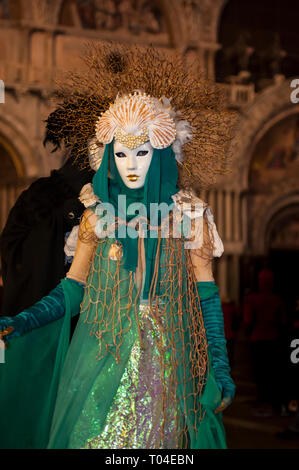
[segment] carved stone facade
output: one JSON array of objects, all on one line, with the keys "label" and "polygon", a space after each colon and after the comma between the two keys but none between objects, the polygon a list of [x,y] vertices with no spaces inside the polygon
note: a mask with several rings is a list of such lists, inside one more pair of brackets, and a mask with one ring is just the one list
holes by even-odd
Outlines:
[{"label": "carved stone facade", "polygon": [[[175,50],[185,57],[186,65],[195,60],[212,80],[215,76],[215,56],[220,47],[218,33],[224,8],[230,3],[226,0],[117,0],[0,0],[0,77],[5,83],[5,104],[0,104],[0,164],[2,174],[0,180],[0,230],[4,223],[9,210],[21,190],[35,178],[49,174],[50,170],[59,165],[60,155],[52,155],[42,144],[44,132],[44,120],[52,109],[51,98],[55,78],[65,71],[82,67],[80,56],[87,41],[92,42],[114,40],[127,44],[137,43]],[[227,97],[227,105],[240,110],[240,123],[233,145],[234,161],[232,174],[219,179],[216,189],[202,192],[202,196],[212,206],[219,231],[225,243],[225,255],[215,264],[216,276],[222,295],[239,299],[239,265],[241,256],[266,255],[271,246],[282,246],[288,231],[278,234],[278,228],[284,219],[290,228],[292,241],[288,240],[284,243],[296,245],[295,241],[298,231],[298,222],[291,222],[290,217],[299,213],[298,172],[293,172],[273,190],[259,191],[250,184],[251,166],[258,144],[271,128],[288,117],[299,113],[299,106],[290,101],[290,80],[277,75],[272,84],[256,94],[254,84],[244,80],[244,76],[231,77],[230,82],[222,85]]]}]

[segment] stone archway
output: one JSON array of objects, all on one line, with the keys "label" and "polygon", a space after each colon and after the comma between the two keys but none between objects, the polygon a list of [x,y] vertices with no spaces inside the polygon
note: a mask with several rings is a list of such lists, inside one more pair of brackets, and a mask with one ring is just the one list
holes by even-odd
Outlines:
[{"label": "stone archway", "polygon": [[[266,206],[264,206],[257,230],[252,247],[255,252],[266,256],[270,249],[278,249],[278,243],[280,243],[279,249],[283,250],[284,249],[295,249],[295,244],[290,247],[292,235],[291,232],[289,240],[285,239],[284,244],[281,237],[285,232],[288,225],[292,223],[292,214],[294,217],[294,221],[297,220],[296,214],[299,216],[299,192],[297,193],[286,194],[275,198],[271,198]],[[279,228],[281,228],[281,233],[279,233]]]},{"label": "stone archway", "polygon": [[267,229],[265,236],[265,242],[266,248],[274,250],[286,250],[299,251],[299,194],[297,198],[293,196],[293,203],[283,207],[280,211],[275,214],[269,223]]},{"label": "stone archway", "polygon": [[286,208],[293,206],[299,202],[298,182],[299,170],[299,113],[293,113],[289,109],[274,117],[261,129],[262,137],[256,142],[255,149],[251,156],[248,172],[247,182],[248,186],[247,198],[248,204],[248,237],[249,251],[255,255],[267,255],[270,247],[271,231],[269,227],[273,220],[283,220]]},{"label": "stone archway", "polygon": [[243,109],[237,133],[232,145],[234,149],[234,173],[238,180],[243,192],[249,189],[248,179],[249,181],[250,163],[256,146],[270,128],[283,119],[288,116],[299,113],[299,105],[291,102],[290,96],[293,89],[290,84],[293,79],[291,78],[286,80],[281,84],[270,87],[258,95],[254,102],[248,107]]},{"label": "stone archway", "polygon": [[24,171],[23,164],[13,145],[6,139],[0,134],[0,166],[1,170],[0,175],[0,185],[3,185],[5,183],[14,183],[16,182],[24,177]]},{"label": "stone archway", "polygon": [[4,226],[9,211],[16,199],[18,189],[22,184],[24,171],[22,163],[12,144],[0,134],[0,231]]},{"label": "stone archway", "polygon": [[13,117],[6,113],[5,115],[0,115],[0,132],[2,136],[2,140],[7,142],[7,145],[12,149],[11,154],[15,162],[16,167],[21,168],[20,173],[21,178],[29,180],[33,178],[38,177],[41,172],[41,162],[38,161],[38,157],[35,153],[26,136],[26,133],[16,121]]},{"label": "stone archway", "polygon": [[25,133],[20,133],[9,121],[9,116],[4,117],[0,116],[0,169],[2,176],[0,180],[0,233],[6,222],[9,212],[19,195],[28,185],[32,180],[39,175],[40,171],[38,163],[34,158],[34,153],[25,136]]},{"label": "stone archway", "polygon": [[238,187],[238,191],[243,195],[243,234],[244,238],[243,257],[248,259],[249,264],[243,270],[253,266],[258,267],[261,260],[268,256],[271,249],[269,242],[269,236],[271,239],[271,221],[277,218],[279,213],[283,218],[289,206],[299,203],[298,180],[298,167],[294,172],[290,171],[286,177],[281,180],[273,181],[273,184],[269,184],[266,164],[264,179],[259,187],[255,187],[251,173],[252,165],[257,149],[270,132],[285,121],[295,119],[295,115],[299,117],[299,106],[291,102],[290,95],[293,90],[290,86],[291,79],[279,85],[272,86],[257,96],[254,102],[240,113],[240,119],[236,137],[233,143],[233,158],[232,173],[223,184],[229,188]]}]

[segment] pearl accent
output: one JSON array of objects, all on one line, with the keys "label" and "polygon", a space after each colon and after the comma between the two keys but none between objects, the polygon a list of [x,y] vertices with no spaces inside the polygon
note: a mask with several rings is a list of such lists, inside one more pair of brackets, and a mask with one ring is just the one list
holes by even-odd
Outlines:
[{"label": "pearl accent", "polygon": [[148,130],[147,128],[143,128],[140,135],[128,134],[124,133],[121,129],[117,129],[114,136],[115,140],[116,140],[124,145],[130,149],[134,149],[137,148],[145,143],[149,141],[149,135]]}]

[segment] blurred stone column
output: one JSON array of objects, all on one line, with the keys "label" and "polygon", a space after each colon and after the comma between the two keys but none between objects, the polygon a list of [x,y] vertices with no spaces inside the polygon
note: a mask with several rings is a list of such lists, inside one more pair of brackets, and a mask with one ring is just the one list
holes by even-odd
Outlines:
[{"label": "blurred stone column", "polygon": [[207,201],[210,206],[215,218],[216,199],[216,192],[213,188],[213,190],[209,191],[208,197],[208,201]]},{"label": "blurred stone column", "polygon": [[233,206],[234,230],[233,237],[234,241],[239,241],[240,239],[240,226],[241,222],[240,213],[240,195],[239,191],[234,192],[234,197]]},{"label": "blurred stone column", "polygon": [[225,297],[228,295],[228,291],[227,286],[228,288],[227,281],[227,257],[224,253],[217,262],[217,277],[216,281],[218,285],[220,294],[220,297]]},{"label": "blurred stone column", "polygon": [[233,301],[235,301],[238,305],[239,303],[240,289],[240,256],[239,254],[235,254],[233,255],[232,256],[232,265],[230,271],[230,287],[231,285],[230,292]]},{"label": "blurred stone column", "polygon": [[243,193],[241,200],[241,219],[240,224],[242,232],[242,241],[244,245],[247,245],[248,241],[248,229],[247,220],[248,214],[247,195]]},{"label": "blurred stone column", "polygon": [[215,215],[215,219],[218,232],[221,238],[224,239],[225,234],[224,231],[224,223],[225,219],[224,208],[224,195],[222,190],[221,189],[217,191],[217,209]]},{"label": "blurred stone column", "polygon": [[225,240],[227,241],[231,241],[232,237],[232,200],[233,194],[230,190],[226,190],[225,193]]}]

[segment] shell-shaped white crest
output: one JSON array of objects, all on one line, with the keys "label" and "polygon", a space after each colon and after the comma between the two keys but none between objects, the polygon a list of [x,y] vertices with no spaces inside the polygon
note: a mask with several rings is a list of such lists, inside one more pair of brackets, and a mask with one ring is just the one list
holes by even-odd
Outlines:
[{"label": "shell-shaped white crest", "polygon": [[174,141],[176,137],[176,130],[174,121],[170,115],[166,110],[161,111],[161,104],[159,100],[143,93],[139,92],[133,94],[127,95],[117,98],[115,102],[98,120],[96,126],[96,136],[99,142],[106,144],[111,143],[117,129],[121,129],[125,133],[137,136],[146,128],[149,130],[149,139],[152,147],[161,149],[170,146]]},{"label": "shell-shaped white crest", "polygon": [[174,141],[176,137],[176,129],[174,121],[170,118],[168,114],[164,112],[161,112],[155,117],[154,121],[150,124],[149,129],[149,135],[151,144],[154,148],[161,149],[165,148],[171,145]]}]

